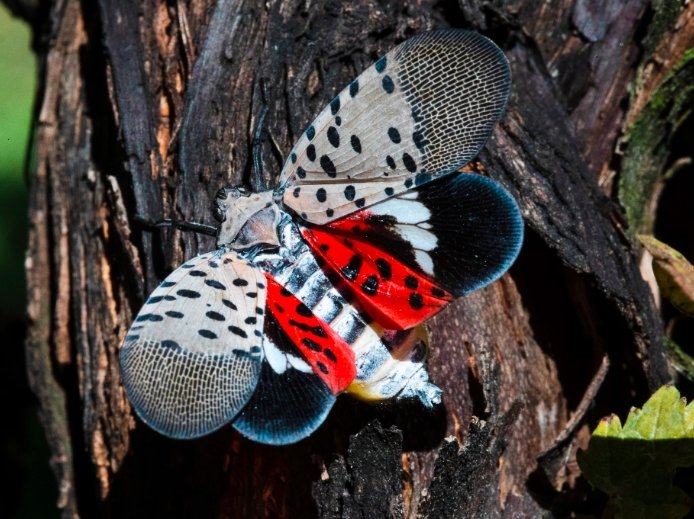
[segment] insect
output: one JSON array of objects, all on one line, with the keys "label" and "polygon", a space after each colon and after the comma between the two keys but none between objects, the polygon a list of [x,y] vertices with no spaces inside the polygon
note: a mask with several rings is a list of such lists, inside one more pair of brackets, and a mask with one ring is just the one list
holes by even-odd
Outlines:
[{"label": "insect", "polygon": [[174,438],[196,438],[229,423],[248,438],[268,444],[289,444],[307,437],[323,422],[340,392],[370,401],[413,398],[430,407],[441,401],[441,390],[430,381],[425,367],[428,345],[422,323],[454,299],[499,279],[516,258],[522,241],[523,223],[516,202],[498,183],[480,175],[459,172],[480,150],[502,114],[509,93],[510,71],[504,55],[491,41],[473,32],[441,29],[412,37],[379,59],[336,96],[304,132],[288,156],[275,189],[256,193],[235,186],[220,190],[214,207],[219,224],[217,250],[190,259],[170,274],[148,298],[126,336],[120,352],[123,381],[130,401],[141,419],[157,431]]}]

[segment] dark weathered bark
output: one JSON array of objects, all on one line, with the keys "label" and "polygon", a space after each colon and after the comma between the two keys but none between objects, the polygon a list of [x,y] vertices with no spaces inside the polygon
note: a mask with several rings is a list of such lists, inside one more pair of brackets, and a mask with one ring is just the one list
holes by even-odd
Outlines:
[{"label": "dark weathered bark", "polygon": [[[639,40],[658,16],[646,0],[539,2],[331,1],[225,0],[189,3],[56,0],[50,7],[37,121],[37,162],[32,177],[27,356],[31,384],[39,398],[65,516],[255,517],[270,516],[374,517],[538,516],[544,507],[563,513],[585,498],[586,485],[555,491],[568,476],[560,461],[574,449],[579,426],[609,412],[626,410],[667,379],[660,318],[638,270],[637,259],[617,206],[607,196],[619,166],[614,152],[629,101],[627,87],[645,59]],[[527,240],[517,265],[501,281],[450,306],[429,325],[434,352],[429,365],[433,380],[445,390],[445,404],[433,413],[390,405],[375,408],[344,399],[316,435],[294,446],[273,448],[251,443],[227,428],[199,441],[179,442],[160,437],[135,419],[121,386],[117,358],[119,344],[148,291],[183,260],[213,247],[212,239],[170,230],[153,232],[138,226],[134,217],[172,217],[211,222],[210,203],[218,188],[248,180],[253,132],[264,105],[269,108],[262,158],[268,184],[277,178],[285,153],[322,106],[354,76],[394,44],[419,31],[448,25],[475,29],[492,37],[510,57],[514,85],[507,113],[480,158],[491,176],[503,182],[518,199],[527,223]],[[444,437],[450,434],[463,442],[463,451]],[[656,47],[666,31],[649,33]]]}]

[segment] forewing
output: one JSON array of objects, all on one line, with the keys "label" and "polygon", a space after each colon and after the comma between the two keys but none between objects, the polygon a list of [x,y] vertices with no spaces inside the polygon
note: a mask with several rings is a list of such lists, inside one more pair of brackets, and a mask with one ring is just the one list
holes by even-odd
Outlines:
[{"label": "forewing", "polygon": [[323,224],[455,171],[476,156],[502,114],[509,92],[510,74],[506,57],[490,40],[476,33],[459,30],[440,30],[417,35],[392,50],[359,76],[327,106],[303,134],[290,154],[282,172],[279,189],[285,205],[307,222]]},{"label": "forewing", "polygon": [[248,401],[256,387],[263,355],[261,345],[266,299],[266,283],[263,273],[242,260],[233,252],[214,252],[197,256],[171,273],[149,297],[130,328],[120,352],[121,371],[127,395],[138,415],[149,425],[163,434],[176,438],[191,438],[204,435],[231,421]]},{"label": "forewing", "polygon": [[497,279],[509,268],[519,253],[523,235],[523,222],[517,203],[500,184],[488,178],[474,174],[460,174],[435,181],[410,192],[392,198],[324,226],[304,229],[302,233],[316,255],[320,256],[343,281],[372,318],[388,328],[403,329],[416,325],[435,313],[456,296],[463,295],[483,287]]}]

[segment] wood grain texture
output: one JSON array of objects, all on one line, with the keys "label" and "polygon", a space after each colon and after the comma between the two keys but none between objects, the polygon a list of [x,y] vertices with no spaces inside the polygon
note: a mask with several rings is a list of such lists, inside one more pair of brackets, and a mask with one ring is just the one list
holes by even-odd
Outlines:
[{"label": "wood grain texture", "polygon": [[[493,1],[300,1],[136,2],[55,0],[44,15],[50,36],[42,45],[42,88],[37,113],[36,164],[32,171],[30,240],[27,264],[29,291],[27,356],[31,384],[40,401],[65,517],[355,517],[534,516],[549,510],[574,510],[587,488],[554,489],[567,443],[556,443],[575,410],[581,414],[573,423],[594,423],[600,416],[641,403],[649,391],[669,379],[662,344],[662,323],[638,269],[637,259],[617,206],[610,199],[614,150],[626,114],[627,88],[638,61],[639,38],[648,22],[646,1],[606,2],[599,12],[591,12],[587,2]],[[422,30],[450,26],[476,29],[496,40],[511,61],[513,84],[508,111],[480,158],[489,175],[503,183],[517,198],[527,223],[527,239],[517,265],[501,281],[452,305],[428,324],[434,350],[430,363],[431,378],[444,389],[444,405],[429,413],[415,406],[368,406],[343,397],[314,437],[283,449],[253,444],[227,428],[200,440],[181,442],[163,438],[136,420],[121,388],[117,349],[147,293],[179,263],[214,246],[211,238],[169,230],[153,232],[138,225],[135,218],[182,218],[212,224],[210,204],[218,188],[249,181],[253,134],[262,108],[268,107],[267,128],[261,148],[265,181],[276,180],[286,152],[319,110],[357,74],[395,44]],[[607,354],[611,366],[591,408],[579,404]],[[555,448],[557,456],[537,457]]]}]

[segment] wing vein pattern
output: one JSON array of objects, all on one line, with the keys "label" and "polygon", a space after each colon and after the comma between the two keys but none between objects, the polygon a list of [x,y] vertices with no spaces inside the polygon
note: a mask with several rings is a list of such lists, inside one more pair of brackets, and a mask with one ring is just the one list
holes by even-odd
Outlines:
[{"label": "wing vein pattern", "polygon": [[417,35],[392,50],[360,75],[325,108],[299,139],[283,168],[278,189],[285,205],[306,222],[324,224],[455,171],[476,156],[502,114],[509,93],[510,73],[505,56],[491,41],[476,33],[457,30],[441,30]]}]

